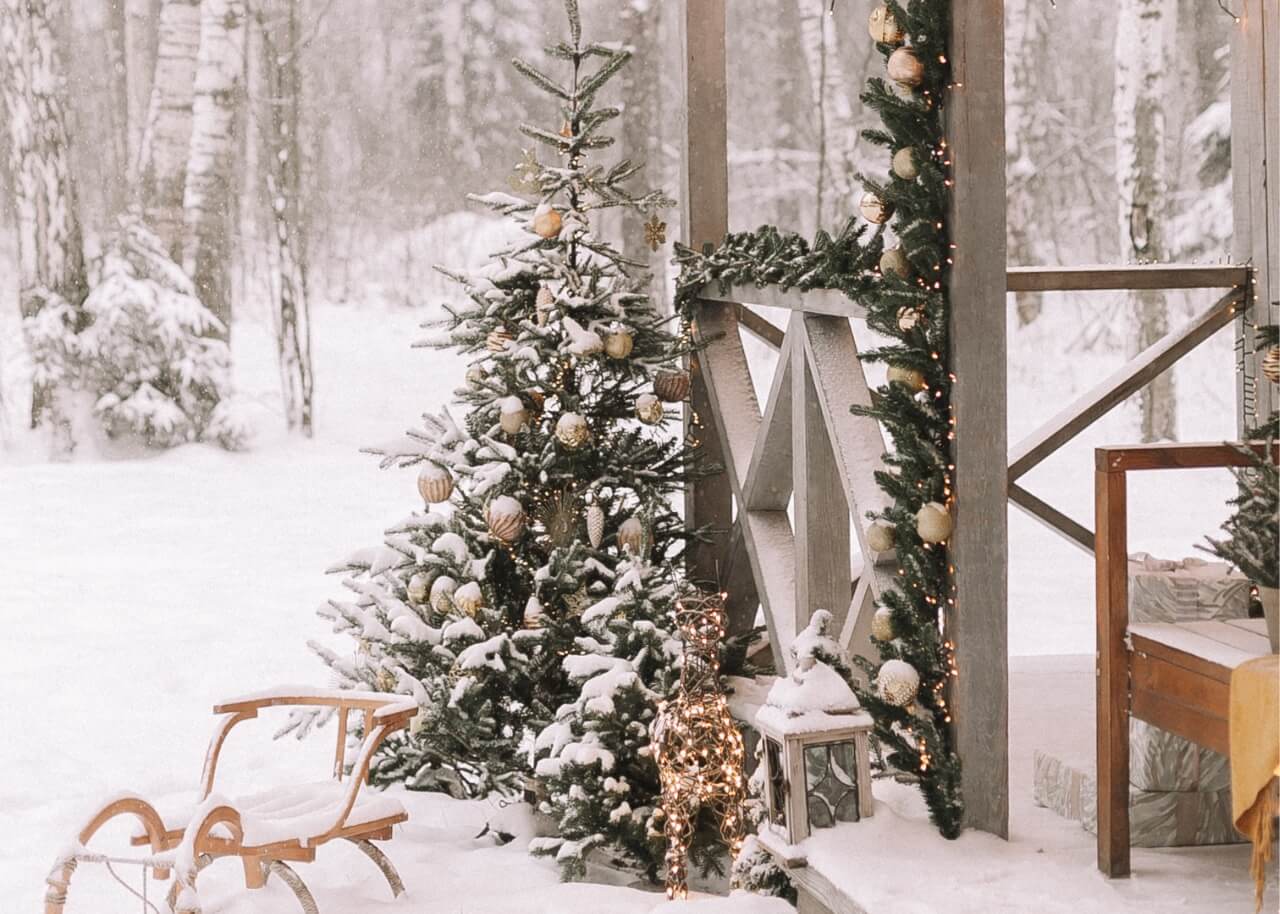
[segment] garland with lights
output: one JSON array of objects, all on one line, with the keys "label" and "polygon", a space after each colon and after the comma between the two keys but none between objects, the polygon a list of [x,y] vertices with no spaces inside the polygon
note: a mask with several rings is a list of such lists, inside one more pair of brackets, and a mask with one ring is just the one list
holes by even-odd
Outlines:
[{"label": "garland with lights", "polygon": [[730,234],[719,248],[698,252],[678,247],[677,304],[685,320],[691,322],[699,290],[708,282],[774,284],[802,289],[838,289],[865,306],[868,326],[893,342],[861,354],[862,360],[888,363],[888,381],[878,389],[871,406],[853,412],[875,418],[888,432],[894,445],[876,479],[893,504],[874,519],[868,534],[879,548],[895,548],[899,567],[897,586],[881,593],[872,631],[880,662],[855,658],[874,687],[850,683],[875,722],[875,736],[887,765],[916,779],[938,831],[950,839],[960,834],[962,811],[960,760],[953,747],[947,685],[956,672],[953,648],[945,633],[942,611],[956,608],[946,545],[951,532],[953,423],[950,398],[947,276],[951,261],[946,219],[951,183],[941,109],[951,80],[946,47],[950,0],[889,0],[872,11],[868,29],[886,63],[888,78],[869,78],[860,100],[878,114],[883,126],[861,132],[864,139],[890,152],[890,171],[885,181],[862,177],[867,191],[858,204],[859,214],[874,230],[851,219],[835,237],[820,231],[812,244],[768,225],[751,233]]}]

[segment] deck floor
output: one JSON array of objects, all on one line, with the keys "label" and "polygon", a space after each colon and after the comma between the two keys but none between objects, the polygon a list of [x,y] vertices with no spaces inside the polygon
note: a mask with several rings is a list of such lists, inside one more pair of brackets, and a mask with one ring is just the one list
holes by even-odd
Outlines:
[{"label": "deck floor", "polygon": [[[922,800],[913,788],[885,781],[876,782],[877,807],[873,819],[818,832],[805,843],[811,867],[829,880],[850,903],[847,910],[869,914],[966,914],[1046,914],[1184,912],[1199,914],[1251,914],[1254,909],[1248,845],[1133,850],[1133,874],[1130,879],[1108,881],[1095,868],[1095,838],[1078,824],[1035,805],[1032,798],[1033,754],[1038,747],[1091,767],[1094,742],[1092,656],[1011,657],[1010,680],[1010,741],[1011,837],[1008,843],[988,835],[968,831],[953,843],[939,838],[928,821]],[[1277,911],[1280,901],[1273,875],[1262,910]]]}]

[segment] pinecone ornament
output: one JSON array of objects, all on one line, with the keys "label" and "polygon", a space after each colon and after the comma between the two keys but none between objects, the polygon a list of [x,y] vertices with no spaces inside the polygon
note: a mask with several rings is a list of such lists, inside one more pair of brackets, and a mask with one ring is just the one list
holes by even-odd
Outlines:
[{"label": "pinecone ornament", "polygon": [[599,548],[603,540],[605,521],[605,514],[598,504],[589,504],[585,510],[585,518],[588,540],[593,548]]}]

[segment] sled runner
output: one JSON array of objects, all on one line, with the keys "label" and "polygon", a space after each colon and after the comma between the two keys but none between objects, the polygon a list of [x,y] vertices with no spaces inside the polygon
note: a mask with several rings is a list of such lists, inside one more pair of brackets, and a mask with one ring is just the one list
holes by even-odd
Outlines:
[{"label": "sled runner", "polygon": [[[315,899],[289,863],[314,861],[317,847],[339,838],[353,843],[379,867],[396,897],[405,890],[397,872],[374,842],[391,839],[393,826],[409,818],[400,801],[377,792],[363,789],[374,752],[388,735],[405,726],[418,710],[413,698],[377,692],[288,688],[248,696],[217,705],[213,712],[221,716],[208,747],[196,806],[163,814],[142,798],[124,794],[106,803],[80,831],[75,844],[57,859],[47,879],[44,914],[62,914],[72,876],[79,862],[138,863],[162,880],[174,875],[168,898],[170,908],[178,914],[200,914],[195,886],[199,871],[220,857],[238,857],[242,862],[247,889],[261,888],[272,874],[294,891],[305,914],[318,914]],[[333,708],[338,723],[333,780],[287,786],[241,797],[225,798],[213,792],[218,759],[228,735],[238,723],[256,718],[263,707],[314,706]],[[121,816],[132,816],[137,824],[131,844],[151,849],[146,856],[115,856],[90,850],[86,845],[105,824]],[[344,780],[345,750],[350,712],[362,712],[364,737],[349,776]]]}]

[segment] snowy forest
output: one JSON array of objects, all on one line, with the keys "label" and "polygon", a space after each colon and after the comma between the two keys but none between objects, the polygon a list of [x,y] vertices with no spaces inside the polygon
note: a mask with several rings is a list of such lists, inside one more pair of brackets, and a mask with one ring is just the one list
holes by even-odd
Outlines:
[{"label": "snowy forest", "polygon": [[[280,425],[308,434],[326,419],[324,364],[315,365],[310,341],[317,308],[428,307],[440,289],[431,266],[484,233],[481,217],[466,212],[463,192],[503,186],[521,152],[505,127],[530,115],[534,98],[508,68],[510,58],[541,47],[555,12],[541,4],[326,0],[8,0],[2,5],[4,106],[0,119],[9,147],[0,168],[2,415],[10,447],[34,418],[72,423],[70,403],[59,420],[43,401],[68,359],[111,358],[74,386],[98,398],[96,413],[113,439],[128,425],[151,447],[202,438],[242,447],[249,433]],[[1218,5],[1190,0],[1127,0],[1114,4],[1012,0],[1007,5],[1009,259],[1024,264],[1219,259],[1230,227],[1227,56],[1229,18]],[[862,36],[863,17],[851,2],[734,0],[730,13],[731,229],[770,223],[808,233],[844,219],[868,152],[859,145],[857,87],[877,61]],[[663,187],[678,187],[680,64],[675,4],[629,0],[608,26],[637,56],[615,93],[626,109],[622,142]],[[167,290],[169,328],[194,361],[185,392],[172,382],[138,396],[125,330],[92,332],[75,356],[64,344],[104,311],[121,316],[145,273]],[[1145,347],[1182,316],[1178,297],[1145,293],[1122,323],[1108,310],[1071,314],[1063,351],[1088,354]],[[270,329],[279,367],[276,388],[247,425],[230,380],[244,324]],[[1141,433],[1148,440],[1178,435],[1176,375],[1169,375],[1141,397]],[[1024,295],[1013,306],[1017,326],[1030,328],[1046,315],[1040,296]],[[670,251],[647,252],[638,226],[626,226],[629,253],[662,268]],[[607,11],[587,8],[588,25]]]}]

